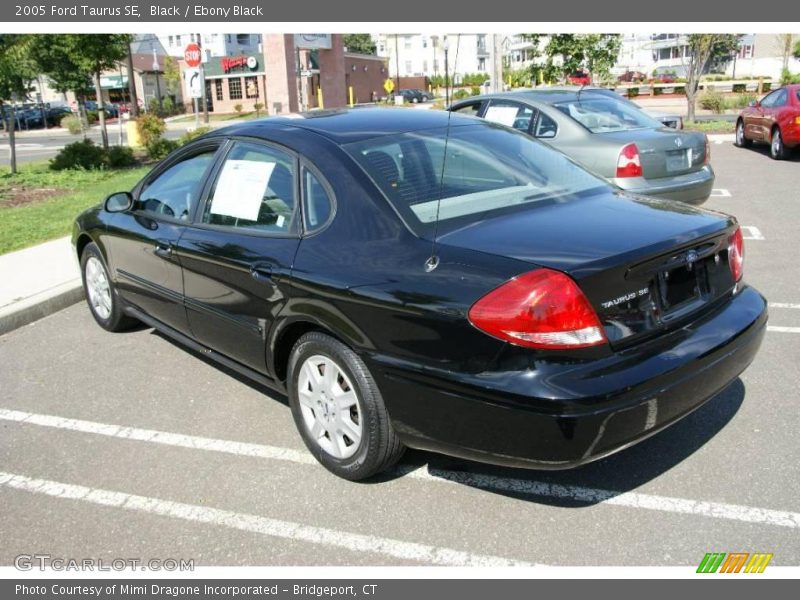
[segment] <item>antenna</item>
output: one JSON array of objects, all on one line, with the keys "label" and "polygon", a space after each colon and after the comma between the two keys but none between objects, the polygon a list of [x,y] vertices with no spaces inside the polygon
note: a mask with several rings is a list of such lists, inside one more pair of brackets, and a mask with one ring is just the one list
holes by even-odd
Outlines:
[{"label": "antenna", "polygon": [[[446,165],[450,131],[450,126],[452,111],[448,110],[445,141],[440,178],[439,194],[436,206],[436,213],[431,251],[431,256],[425,261],[425,272],[431,272],[437,268],[439,264],[439,258],[436,254],[436,247],[438,235],[438,228],[441,202],[444,191],[443,182]],[[454,75],[456,71],[461,34],[457,34],[456,43],[456,49],[452,72]],[[445,35],[444,46],[445,44],[445,57],[447,57],[448,47],[448,42]],[[446,76],[445,82],[446,90],[449,83]],[[445,63],[445,71],[448,72],[447,65]]]}]

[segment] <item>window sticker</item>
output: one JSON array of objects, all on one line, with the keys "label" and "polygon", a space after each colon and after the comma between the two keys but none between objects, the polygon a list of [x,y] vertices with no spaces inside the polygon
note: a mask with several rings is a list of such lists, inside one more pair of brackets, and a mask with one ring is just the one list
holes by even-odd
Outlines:
[{"label": "window sticker", "polygon": [[253,221],[257,221],[269,180],[276,163],[244,160],[227,160],[217,182],[211,205],[210,213]]}]

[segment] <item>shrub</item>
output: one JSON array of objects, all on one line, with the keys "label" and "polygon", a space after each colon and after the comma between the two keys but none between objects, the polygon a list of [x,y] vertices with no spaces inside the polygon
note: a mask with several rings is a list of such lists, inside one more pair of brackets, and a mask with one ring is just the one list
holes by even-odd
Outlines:
[{"label": "shrub", "polygon": [[757,99],[756,94],[746,93],[738,93],[733,96],[725,99],[725,107],[731,109],[742,109],[748,106],[753,101]]},{"label": "shrub", "polygon": [[260,115],[260,111],[264,109],[265,105],[263,103],[256,102],[253,106],[255,113],[256,111],[256,116],[259,117]]},{"label": "shrub", "polygon": [[175,104],[173,100],[169,95],[162,100],[162,109],[163,113],[170,115],[175,112]]},{"label": "shrub", "polygon": [[149,147],[152,143],[161,138],[166,128],[164,120],[154,113],[152,112],[139,116],[136,122],[137,130],[142,143],[145,147]]},{"label": "shrub", "polygon": [[713,88],[709,87],[697,98],[702,109],[711,110],[711,111],[718,114],[723,112],[725,108],[725,99],[723,95]]},{"label": "shrub", "polygon": [[459,100],[470,96],[470,93],[463,89],[460,89],[455,91],[452,95],[453,100]]},{"label": "shrub", "polygon": [[153,140],[148,144],[146,146],[147,153],[150,158],[154,160],[160,160],[166,157],[169,153],[178,148],[180,144],[176,141],[160,137]]},{"label": "shrub", "polygon": [[638,87],[632,87],[627,89],[627,94],[628,98],[633,98],[638,96],[640,92],[640,91]]},{"label": "shrub", "polygon": [[243,105],[240,103],[238,103],[233,106],[234,110],[237,114],[241,114],[243,109]]},{"label": "shrub", "polygon": [[98,111],[92,110],[88,110],[87,112],[86,110],[86,115],[88,124],[91,125],[97,122],[99,118],[99,114]]},{"label": "shrub", "polygon": [[746,91],[746,84],[742,83],[738,83],[740,84],[733,84],[732,91],[737,94],[745,93]]},{"label": "shrub", "polygon": [[79,118],[73,115],[65,115],[60,121],[60,126],[67,129],[71,134],[75,135],[80,134],[82,130],[81,123]]},{"label": "shrub", "polygon": [[158,99],[155,97],[151,97],[147,103],[147,109],[149,114],[155,114],[159,113],[160,109],[160,105]]},{"label": "shrub", "polygon": [[781,85],[788,85],[793,84],[800,83],[800,74],[792,74],[788,68],[782,70],[780,82],[781,82]]},{"label": "shrub", "polygon": [[97,169],[104,167],[104,154],[102,148],[96,145],[89,138],[66,145],[50,162],[49,168],[57,171],[69,169]]},{"label": "shrub", "polygon": [[112,168],[118,168],[131,166],[135,164],[136,160],[134,156],[133,151],[130,147],[124,146],[110,146],[106,155],[106,164]]},{"label": "shrub", "polygon": [[183,145],[204,134],[210,131],[212,129],[207,126],[197,128],[191,131],[188,131],[181,136],[179,140],[179,145]]},{"label": "shrub", "polygon": [[684,85],[675,85],[673,93],[677,95],[685,95],[686,91],[686,86]]}]

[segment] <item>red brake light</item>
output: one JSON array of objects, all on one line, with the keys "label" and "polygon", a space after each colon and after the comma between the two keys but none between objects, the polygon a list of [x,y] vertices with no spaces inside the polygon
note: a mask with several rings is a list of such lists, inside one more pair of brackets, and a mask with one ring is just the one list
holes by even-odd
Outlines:
[{"label": "red brake light", "polygon": [[622,148],[619,155],[616,172],[616,177],[620,178],[633,177],[641,177],[643,174],[639,153],[636,144],[631,143]]},{"label": "red brake light", "polygon": [[607,339],[597,315],[585,296],[574,281],[563,273],[543,268],[520,275],[490,292],[476,302],[470,309],[468,314],[470,322],[479,329],[490,335],[517,345],[534,348],[551,349],[571,349],[589,347],[605,343]]},{"label": "red brake light", "polygon": [[729,265],[734,281],[738,282],[742,278],[743,271],[744,249],[742,232],[740,227],[736,227],[738,228],[729,236],[728,257]]}]

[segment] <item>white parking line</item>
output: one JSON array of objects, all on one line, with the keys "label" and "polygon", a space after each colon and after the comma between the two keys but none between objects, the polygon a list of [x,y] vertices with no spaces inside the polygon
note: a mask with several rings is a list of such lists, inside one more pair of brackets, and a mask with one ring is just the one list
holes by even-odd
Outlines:
[{"label": "white parking line", "polygon": [[768,326],[767,329],[768,331],[786,333],[800,333],[800,327],[792,327],[772,326]]},{"label": "white parking line", "polygon": [[[775,526],[800,529],[800,513],[714,502],[707,502],[664,496],[540,482],[523,479],[432,468],[428,470],[402,466],[395,470],[396,474],[430,482],[460,484],[484,489],[521,494],[537,497],[565,499],[574,501],[598,503]],[[0,409],[0,420],[11,421],[119,438],[188,448],[223,452],[236,455],[280,460],[301,464],[316,464],[315,460],[307,453],[285,448],[237,442],[92,422],[13,410]]]},{"label": "white parking line", "polygon": [[710,197],[732,197],[732,196],[729,190],[722,188],[714,188],[711,192]]},{"label": "white parking line", "polygon": [[786,303],[770,302],[769,305],[770,308],[774,308],[795,309],[800,309],[800,304],[790,303]]},{"label": "white parking line", "polygon": [[744,239],[753,240],[765,240],[765,238],[758,228],[754,226],[747,226],[741,225],[743,236]]},{"label": "white parking line", "polygon": [[490,555],[474,554],[444,547],[439,547],[368,535],[317,527],[260,516],[154,498],[30,477],[0,471],[0,486],[62,499],[76,500],[92,504],[181,519],[187,521],[220,526],[280,538],[342,548],[357,552],[367,552],[437,565],[452,566],[505,567],[512,566],[544,566]]}]

